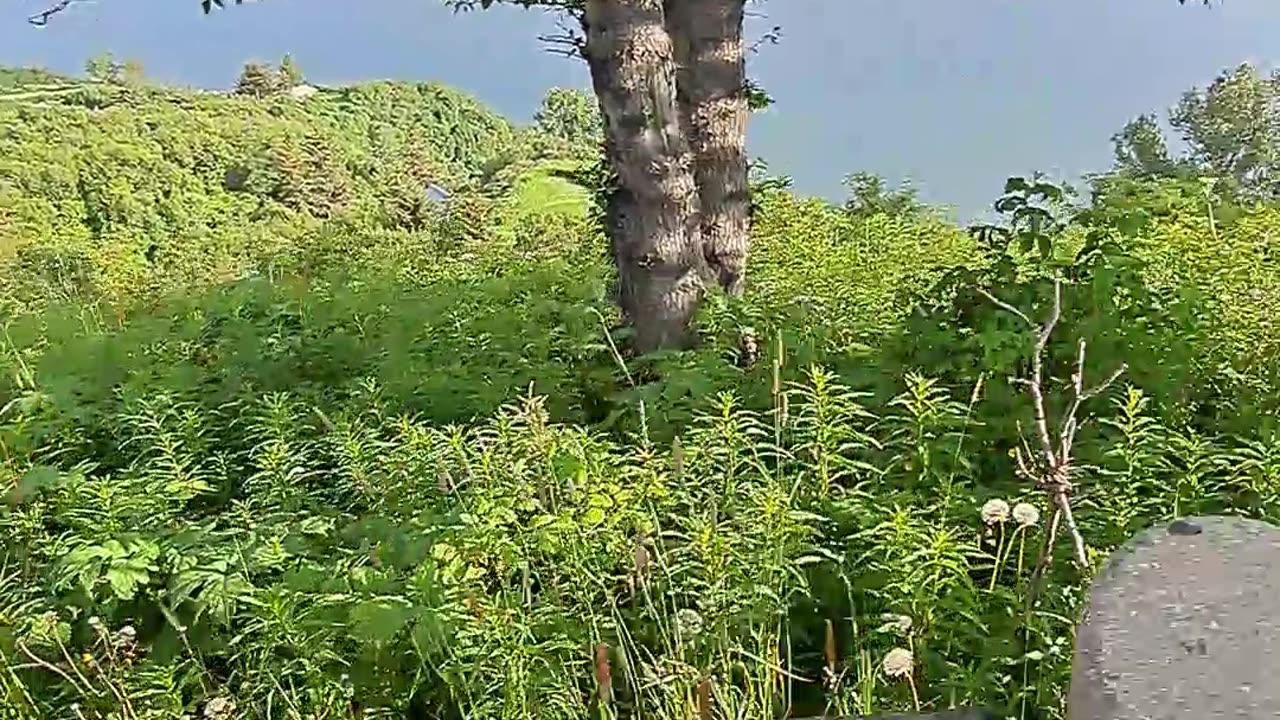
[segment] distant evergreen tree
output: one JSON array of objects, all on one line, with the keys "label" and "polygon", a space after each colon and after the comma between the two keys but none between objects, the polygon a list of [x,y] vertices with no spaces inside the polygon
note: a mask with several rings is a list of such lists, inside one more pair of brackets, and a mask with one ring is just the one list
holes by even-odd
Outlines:
[{"label": "distant evergreen tree", "polygon": [[104,52],[96,55],[89,59],[85,65],[85,70],[86,74],[91,81],[98,82],[111,82],[115,64],[112,54],[109,52]]},{"label": "distant evergreen tree", "polygon": [[268,65],[257,62],[247,62],[243,67],[234,90],[234,94],[260,98],[264,98],[287,93],[290,89],[304,83],[303,72],[290,55],[286,54],[277,67],[273,68]]},{"label": "distant evergreen tree", "polygon": [[603,138],[603,123],[600,115],[598,103],[594,97],[577,90],[566,88],[552,88],[543,98],[541,105],[534,118],[537,127],[544,133],[572,143],[591,144],[599,144]]},{"label": "distant evergreen tree", "polygon": [[279,65],[279,75],[286,88],[292,88],[304,83],[305,79],[303,73],[290,54],[286,54],[282,59]]},{"label": "distant evergreen tree", "polygon": [[256,98],[265,98],[279,93],[283,90],[280,74],[259,63],[253,62],[247,62],[243,67],[234,90],[234,94],[248,96]]}]

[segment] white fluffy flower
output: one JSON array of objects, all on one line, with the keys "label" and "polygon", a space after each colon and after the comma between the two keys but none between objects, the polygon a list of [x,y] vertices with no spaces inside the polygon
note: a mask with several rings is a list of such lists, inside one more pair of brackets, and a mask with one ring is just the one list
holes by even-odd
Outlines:
[{"label": "white fluffy flower", "polygon": [[1001,499],[996,498],[988,501],[984,504],[981,510],[981,516],[984,523],[988,525],[993,525],[1003,523],[1008,520],[1010,512],[1010,508],[1007,502]]},{"label": "white fluffy flower", "polygon": [[1024,527],[1029,527],[1037,525],[1040,516],[1036,507],[1032,504],[1023,502],[1015,505],[1012,511],[1012,516],[1019,526]]},{"label": "white fluffy flower", "polygon": [[894,678],[911,676],[914,662],[912,651],[904,648],[894,648],[883,658],[882,667],[885,674]]}]

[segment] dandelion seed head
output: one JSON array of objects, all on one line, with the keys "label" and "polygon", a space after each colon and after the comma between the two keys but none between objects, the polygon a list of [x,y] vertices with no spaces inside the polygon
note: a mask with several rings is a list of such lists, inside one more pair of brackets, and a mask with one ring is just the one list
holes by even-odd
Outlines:
[{"label": "dandelion seed head", "polygon": [[904,648],[894,648],[883,658],[882,667],[885,674],[892,678],[907,677],[912,674],[914,661],[912,652]]},{"label": "dandelion seed head", "polygon": [[1029,527],[1037,525],[1040,517],[1037,508],[1033,505],[1025,502],[1016,504],[1012,511],[1012,516],[1020,527]]},{"label": "dandelion seed head", "polygon": [[981,516],[984,523],[988,525],[992,525],[1004,523],[1008,520],[1010,513],[1010,508],[1007,502],[999,498],[995,498],[987,501],[982,507],[981,512]]}]

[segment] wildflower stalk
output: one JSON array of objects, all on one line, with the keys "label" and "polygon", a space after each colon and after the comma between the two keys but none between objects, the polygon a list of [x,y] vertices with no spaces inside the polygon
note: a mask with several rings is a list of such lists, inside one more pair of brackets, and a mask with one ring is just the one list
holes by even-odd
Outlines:
[{"label": "wildflower stalk", "polygon": [[905,678],[911,690],[914,712],[920,713],[920,704],[918,692],[914,679],[914,655],[911,650],[899,647],[892,650],[886,655],[882,662],[882,670],[891,678]]},{"label": "wildflower stalk", "polygon": [[1024,531],[1019,538],[1019,553],[1018,562],[1017,575],[1020,579],[1023,574],[1025,546],[1026,534]]},{"label": "wildflower stalk", "polygon": [[988,590],[993,592],[1003,564],[1002,557],[1002,549],[1004,545],[1005,534],[1004,531],[1004,523],[998,523],[996,550],[994,556],[995,561],[989,582]]},{"label": "wildflower stalk", "polygon": [[[1019,541],[1023,534],[1024,527],[1016,527],[1009,539],[1008,543],[1004,545],[1004,552],[1003,556],[998,557],[996,574],[998,575],[1000,570],[1005,566],[1011,553],[1016,540]],[[992,584],[994,585],[994,579]]]},{"label": "wildflower stalk", "polygon": [[996,548],[993,558],[993,566],[988,591],[993,591],[1000,572],[1002,551],[1005,537],[1004,526],[1008,520],[1010,512],[1008,503],[998,498],[993,498],[985,503],[981,510],[981,519],[988,529],[998,527]]},{"label": "wildflower stalk", "polygon": [[712,694],[711,679],[709,675],[701,679],[696,688],[697,700],[697,713],[699,720],[711,720],[712,716]]},{"label": "wildflower stalk", "polygon": [[598,705],[601,720],[605,720],[609,715],[608,708],[611,698],[611,671],[608,654],[608,646],[602,643],[595,645],[594,654],[594,666],[599,704]]}]

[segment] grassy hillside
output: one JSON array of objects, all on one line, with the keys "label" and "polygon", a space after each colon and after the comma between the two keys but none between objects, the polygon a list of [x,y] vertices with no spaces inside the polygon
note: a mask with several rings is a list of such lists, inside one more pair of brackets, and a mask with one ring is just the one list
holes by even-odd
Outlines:
[{"label": "grassy hillside", "polygon": [[[923,211],[863,212],[791,195],[780,178],[759,177],[748,295],[710,298],[698,322],[706,341],[700,350],[624,362],[614,351],[605,242],[596,220],[590,144],[509,123],[460,93],[436,86],[380,83],[324,91],[308,99],[242,97],[86,82],[72,92],[0,101],[0,482],[8,501],[0,511],[0,718],[639,718],[766,718],[988,704],[1025,718],[1062,718],[1074,619],[1088,581],[1062,538],[1034,613],[1022,616],[1049,512],[1044,493],[1016,473],[1012,454],[1033,422],[1028,396],[1007,377],[1028,372],[1034,332],[976,292],[980,287],[1039,319],[1048,316],[1055,270],[1066,274],[1060,322],[1047,349],[1051,418],[1065,410],[1078,339],[1086,339],[1089,383],[1128,364],[1114,388],[1084,404],[1076,446],[1076,511],[1092,568],[1133,531],[1174,516],[1217,511],[1280,520],[1280,362],[1278,209],[1210,201],[1178,181],[1140,182],[1100,198],[1086,213],[1051,206],[1053,222],[1032,233],[1011,213],[997,233],[971,234]],[[425,199],[428,181],[453,193],[443,206]],[[739,341],[749,329],[759,356],[745,359]]]},{"label": "grassy hillside", "polygon": [[263,101],[226,96],[85,84],[74,94],[55,94],[38,101],[0,101],[0,207],[0,266],[13,279],[0,296],[0,303],[19,310],[51,300],[104,300],[121,304],[175,289],[196,288],[260,270],[307,252],[323,220],[339,217],[371,230],[411,229],[429,222],[431,214],[423,192],[427,182],[463,189],[514,142],[514,128],[467,97],[445,88],[377,83],[327,92],[300,102],[287,97]]},{"label": "grassy hillside", "polygon": [[49,86],[54,86],[70,84],[76,82],[76,79],[48,71],[40,68],[24,67],[18,68],[0,67],[0,90],[18,92]]}]

